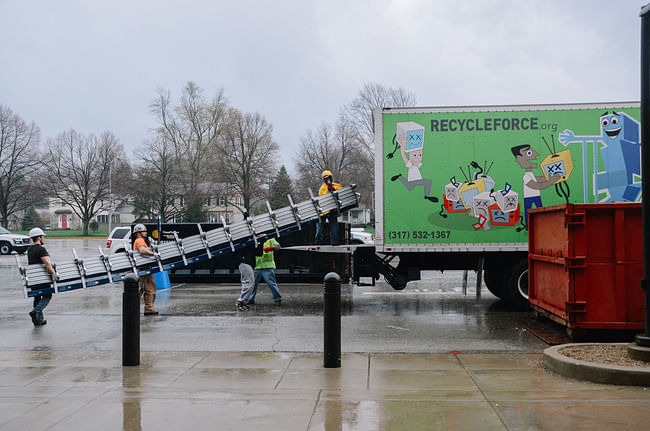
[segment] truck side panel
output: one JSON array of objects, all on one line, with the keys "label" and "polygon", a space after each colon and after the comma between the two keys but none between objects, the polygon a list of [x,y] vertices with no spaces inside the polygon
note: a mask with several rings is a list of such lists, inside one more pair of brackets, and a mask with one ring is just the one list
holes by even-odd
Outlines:
[{"label": "truck side panel", "polygon": [[375,110],[376,229],[378,251],[393,252],[527,251],[527,210],[531,208],[565,203],[587,203],[617,201],[640,201],[640,108],[637,102],[599,104],[387,109]]}]

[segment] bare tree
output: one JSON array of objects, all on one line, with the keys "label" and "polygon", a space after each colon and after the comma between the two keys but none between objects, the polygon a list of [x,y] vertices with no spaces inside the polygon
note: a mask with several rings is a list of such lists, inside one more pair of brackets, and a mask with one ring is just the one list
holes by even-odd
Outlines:
[{"label": "bare tree", "polygon": [[202,205],[204,196],[199,185],[216,182],[215,176],[216,168],[215,164],[218,141],[223,129],[227,105],[222,88],[211,99],[207,99],[203,96],[203,92],[194,82],[188,82],[183,91],[180,101],[176,106],[172,104],[170,94],[167,90],[159,89],[156,97],[150,106],[151,111],[155,116],[159,126],[154,131],[157,140],[161,140],[170,144],[173,151],[175,168],[178,173],[177,179],[182,189],[182,194],[185,199],[185,204],[191,207]]},{"label": "bare tree", "polygon": [[305,136],[301,138],[298,155],[295,161],[299,182],[304,187],[296,190],[299,197],[304,197],[307,187],[317,191],[322,183],[321,174],[324,169],[332,172],[335,181],[344,184],[368,182],[368,165],[372,164],[365,152],[360,146],[354,129],[346,121],[340,120],[334,128],[325,122],[314,131],[308,130]]},{"label": "bare tree", "polygon": [[415,94],[402,88],[387,88],[380,84],[376,83],[365,83],[361,89],[357,97],[341,109],[340,117],[353,129],[361,146],[372,156],[374,156],[374,125],[372,111],[377,108],[388,107],[404,107],[415,106],[416,102],[416,98]]},{"label": "bare tree", "polygon": [[256,203],[258,197],[263,194],[262,185],[269,183],[269,176],[275,172],[275,164],[276,156],[279,146],[273,139],[272,132],[272,125],[268,123],[264,117],[258,113],[243,113],[235,109],[230,109],[228,116],[227,124],[217,157],[226,182],[232,185],[234,191],[241,195],[243,199],[243,208],[237,208],[242,212]]},{"label": "bare tree", "polygon": [[163,222],[167,222],[180,213],[180,208],[176,206],[178,194],[179,178],[179,171],[176,167],[174,145],[162,136],[158,135],[154,140],[145,142],[144,147],[137,152],[137,157],[145,163],[137,168],[130,193],[134,198],[135,214],[137,218],[154,219],[159,215]]},{"label": "bare tree", "polygon": [[86,136],[71,129],[48,141],[47,159],[46,163],[48,168],[44,173],[47,183],[51,187],[50,192],[71,207],[72,211],[82,220],[83,234],[87,236],[89,223],[99,211],[108,208],[109,194],[109,176],[112,165],[117,160],[126,160],[123,147],[111,132],[104,132],[98,137],[91,135]]},{"label": "bare tree", "polygon": [[0,105],[0,225],[7,227],[9,216],[34,204],[40,197],[35,191],[34,182],[35,184],[34,174],[40,165],[40,159],[38,153],[38,148],[40,141],[40,131],[34,122],[28,124],[11,110],[7,107]]}]

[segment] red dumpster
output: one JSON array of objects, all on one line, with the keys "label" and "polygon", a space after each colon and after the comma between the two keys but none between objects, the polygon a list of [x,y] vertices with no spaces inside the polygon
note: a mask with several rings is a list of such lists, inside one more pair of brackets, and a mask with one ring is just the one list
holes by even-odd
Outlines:
[{"label": "red dumpster", "polygon": [[644,329],[643,292],[639,284],[643,274],[642,218],[642,205],[635,203],[612,203],[608,204],[566,204],[536,209],[529,211],[529,300],[533,309],[564,325],[569,329],[601,330],[618,329]]}]

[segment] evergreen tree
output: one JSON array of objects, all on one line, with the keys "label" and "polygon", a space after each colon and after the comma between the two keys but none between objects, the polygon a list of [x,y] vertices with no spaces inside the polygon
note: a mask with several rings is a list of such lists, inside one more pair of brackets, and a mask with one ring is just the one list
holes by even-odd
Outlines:
[{"label": "evergreen tree", "polygon": [[182,213],[182,221],[187,223],[191,222],[198,223],[202,223],[208,221],[208,216],[207,209],[202,205],[200,201],[197,201],[186,206],[185,210]]},{"label": "evergreen tree", "polygon": [[284,165],[282,165],[276,174],[271,186],[269,197],[269,201],[272,208],[275,209],[290,205],[286,194],[294,194],[292,182]]},{"label": "evergreen tree", "polygon": [[35,227],[43,227],[43,220],[33,206],[29,206],[25,212],[24,217],[22,221],[22,230],[29,230]]}]

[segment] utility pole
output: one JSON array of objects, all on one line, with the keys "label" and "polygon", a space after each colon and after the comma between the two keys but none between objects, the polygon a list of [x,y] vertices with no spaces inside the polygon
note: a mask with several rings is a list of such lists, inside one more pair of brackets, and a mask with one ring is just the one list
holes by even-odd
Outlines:
[{"label": "utility pole", "polygon": [[108,222],[108,231],[110,236],[111,230],[112,214],[112,205],[113,207],[112,200],[112,162],[109,162],[109,201]]},{"label": "utility pole", "polygon": [[113,202],[112,189],[112,166],[114,162],[121,162],[121,158],[119,157],[109,163],[109,199],[108,222],[108,226],[109,236],[112,229]]},{"label": "utility pole", "polygon": [[645,333],[636,335],[635,339],[638,346],[650,347],[650,247],[650,176],[645,168],[650,165],[650,151],[647,146],[650,133],[650,121],[648,117],[650,109],[650,55],[648,51],[650,47],[650,3],[642,7],[640,15],[642,19],[641,26],[641,135],[644,142],[641,146],[642,170],[642,227],[644,272],[641,282],[641,287],[644,291],[645,319]]}]

